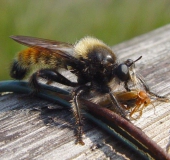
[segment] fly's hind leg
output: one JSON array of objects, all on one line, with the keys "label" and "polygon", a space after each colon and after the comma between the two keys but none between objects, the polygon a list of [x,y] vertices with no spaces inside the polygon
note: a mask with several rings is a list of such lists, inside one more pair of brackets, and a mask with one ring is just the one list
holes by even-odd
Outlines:
[{"label": "fly's hind leg", "polygon": [[42,69],[34,73],[31,77],[29,81],[30,85],[34,90],[34,93],[39,92],[40,88],[39,81],[38,83],[38,78],[42,78],[47,80],[49,82],[56,82],[67,86],[71,86],[74,87],[78,85],[76,82],[72,82],[68,79],[55,70],[51,69]]},{"label": "fly's hind leg", "polygon": [[111,101],[115,107],[115,111],[120,115],[127,120],[128,120],[126,117],[125,111],[124,111],[119,103],[116,98],[113,94],[109,92],[109,94]]},{"label": "fly's hind leg", "polygon": [[80,106],[78,101],[78,97],[79,98],[82,93],[83,95],[84,90],[80,87],[78,88],[73,92],[73,96],[72,107],[73,112],[76,122],[76,128],[77,126],[76,131],[76,135],[77,139],[76,140],[76,144],[80,144],[83,145],[85,144],[82,139],[83,131],[82,126],[83,128],[83,124],[80,110]]}]

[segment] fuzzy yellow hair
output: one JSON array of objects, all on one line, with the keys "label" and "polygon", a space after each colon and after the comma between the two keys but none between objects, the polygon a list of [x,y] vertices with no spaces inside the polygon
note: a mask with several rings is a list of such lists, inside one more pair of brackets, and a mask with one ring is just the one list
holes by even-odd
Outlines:
[{"label": "fuzzy yellow hair", "polygon": [[87,55],[89,52],[90,51],[97,47],[101,47],[108,48],[108,46],[100,40],[96,39],[98,38],[95,38],[88,36],[86,37],[85,37],[81,39],[75,44],[74,49],[75,53],[75,57],[80,57],[80,56],[84,58],[87,58]]}]

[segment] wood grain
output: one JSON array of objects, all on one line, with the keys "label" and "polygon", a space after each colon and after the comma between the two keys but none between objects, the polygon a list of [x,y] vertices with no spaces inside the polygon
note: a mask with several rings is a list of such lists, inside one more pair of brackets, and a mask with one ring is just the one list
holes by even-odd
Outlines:
[{"label": "wood grain", "polygon": [[[0,96],[0,155],[1,159],[15,160],[22,159],[41,159],[45,160],[62,159],[123,159],[136,159],[136,155],[126,147],[122,146],[120,142],[109,135],[86,119],[84,121],[84,129],[85,133],[84,138],[85,146],[75,145],[74,128],[74,120],[71,112],[67,110],[62,110],[60,106],[52,102],[49,102],[39,98],[24,97],[18,94],[7,94]],[[153,91],[160,94],[169,96],[170,92],[170,24],[161,28],[123,43],[113,46],[113,50],[118,56],[122,60],[129,58],[136,59],[142,55],[142,59],[136,63],[136,69],[145,79]],[[146,107],[141,118],[132,122],[140,128],[152,139],[165,150],[170,140],[170,103],[156,102],[154,104],[155,108],[151,105]],[[59,108],[56,110],[51,109],[51,110],[47,112],[46,107],[53,108]]]}]

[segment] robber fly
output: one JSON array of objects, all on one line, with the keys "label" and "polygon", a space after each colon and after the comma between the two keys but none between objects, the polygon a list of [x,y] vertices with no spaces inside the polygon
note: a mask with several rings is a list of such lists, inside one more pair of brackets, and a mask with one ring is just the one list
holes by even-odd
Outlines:
[{"label": "robber fly", "polygon": [[[82,120],[80,112],[80,107],[79,98],[87,98],[93,102],[98,104],[106,99],[105,97],[109,98],[115,109],[122,117],[126,118],[124,110],[121,106],[116,97],[113,93],[119,84],[123,84],[123,86],[126,91],[130,91],[129,83],[135,82],[135,79],[139,79],[143,84],[148,92],[150,92],[149,88],[145,84],[143,80],[139,77],[137,77],[134,71],[134,65],[141,57],[135,60],[128,59],[120,64],[114,52],[104,43],[102,41],[92,37],[86,37],[81,39],[73,45],[67,43],[56,41],[30,37],[24,36],[11,36],[12,39],[20,43],[29,47],[29,48],[19,52],[11,66],[10,76],[13,78],[21,80],[35,67],[39,66],[40,68],[30,76],[29,82],[36,92],[40,90],[38,78],[42,78],[50,82],[57,82],[64,85],[73,87],[72,96],[72,109],[76,120],[77,128],[77,143],[84,144],[82,140]],[[77,77],[77,82],[73,82],[61,74],[58,70],[62,68],[71,72]]]}]

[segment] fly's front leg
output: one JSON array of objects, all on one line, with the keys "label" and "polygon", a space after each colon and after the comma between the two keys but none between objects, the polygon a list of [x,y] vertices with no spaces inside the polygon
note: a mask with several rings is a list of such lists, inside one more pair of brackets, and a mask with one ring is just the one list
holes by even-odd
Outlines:
[{"label": "fly's front leg", "polygon": [[116,108],[117,109],[115,109],[117,113],[121,115],[121,116],[127,120],[128,120],[126,117],[124,110],[122,108],[116,98],[112,93],[109,93],[109,95],[111,99],[111,101]]}]

